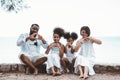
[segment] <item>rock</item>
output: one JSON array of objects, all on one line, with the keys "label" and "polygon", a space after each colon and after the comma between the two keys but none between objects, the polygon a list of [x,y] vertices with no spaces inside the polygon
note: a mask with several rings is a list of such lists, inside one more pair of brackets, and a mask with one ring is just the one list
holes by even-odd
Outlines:
[{"label": "rock", "polygon": [[11,70],[11,65],[9,64],[1,64],[0,67],[0,72],[10,72]]}]

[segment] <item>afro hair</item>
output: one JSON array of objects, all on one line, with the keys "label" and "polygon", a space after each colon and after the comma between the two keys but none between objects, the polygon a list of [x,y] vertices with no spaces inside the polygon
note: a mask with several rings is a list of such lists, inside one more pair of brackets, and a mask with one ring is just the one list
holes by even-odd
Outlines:
[{"label": "afro hair", "polygon": [[53,30],[54,34],[58,34],[60,37],[64,36],[65,32],[64,34],[64,29],[58,27]]},{"label": "afro hair", "polygon": [[76,40],[78,37],[77,33],[73,32],[71,34],[68,32],[66,32],[64,36],[64,38],[68,40],[69,38],[73,38],[71,39]]}]

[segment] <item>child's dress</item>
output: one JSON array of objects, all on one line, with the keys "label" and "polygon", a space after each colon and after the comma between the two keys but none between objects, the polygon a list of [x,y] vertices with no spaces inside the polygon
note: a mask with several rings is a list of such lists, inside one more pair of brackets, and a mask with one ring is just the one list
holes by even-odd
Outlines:
[{"label": "child's dress", "polygon": [[71,64],[72,62],[72,61],[75,57],[75,53],[72,53],[71,51],[71,47],[70,49],[67,45],[66,49],[66,53],[64,57],[66,57]]},{"label": "child's dress", "polygon": [[55,47],[51,48],[51,50],[49,54],[48,55],[47,63],[47,67],[46,70],[47,68],[47,73],[50,74],[51,74],[50,68],[53,67],[61,68],[60,62],[59,49],[58,47]]},{"label": "child's dress", "polygon": [[90,41],[86,42],[85,41],[82,45],[81,43],[80,51],[77,57],[74,65],[75,69],[75,73],[78,73],[78,65],[84,66],[88,66],[89,70],[89,75],[94,75],[95,73],[93,67],[95,63],[95,55],[93,47],[93,43]]}]

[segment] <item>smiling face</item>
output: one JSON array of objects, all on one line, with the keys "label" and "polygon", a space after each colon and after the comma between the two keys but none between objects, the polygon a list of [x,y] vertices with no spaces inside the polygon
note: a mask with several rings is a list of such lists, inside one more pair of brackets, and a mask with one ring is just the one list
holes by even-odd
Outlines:
[{"label": "smiling face", "polygon": [[30,30],[30,35],[34,33],[38,33],[39,29],[39,25],[37,24],[32,24]]},{"label": "smiling face", "polygon": [[81,36],[84,38],[88,37],[88,35],[85,30],[81,30]]},{"label": "smiling face", "polygon": [[30,31],[33,33],[38,33],[39,27],[36,25],[32,25]]},{"label": "smiling face", "polygon": [[66,41],[68,42],[72,44],[73,44],[73,40],[74,41],[71,37]]},{"label": "smiling face", "polygon": [[57,34],[53,34],[53,39],[55,43],[58,43],[60,39],[60,36]]},{"label": "smiling face", "polygon": [[90,35],[90,30],[88,26],[83,26],[80,31],[80,33],[83,38],[91,36]]}]

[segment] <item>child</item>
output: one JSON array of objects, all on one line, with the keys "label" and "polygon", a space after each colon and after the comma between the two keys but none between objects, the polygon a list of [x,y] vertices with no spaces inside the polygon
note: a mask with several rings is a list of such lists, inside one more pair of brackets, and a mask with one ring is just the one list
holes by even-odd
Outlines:
[{"label": "child", "polygon": [[[93,43],[100,44],[102,43],[100,40],[90,37],[90,30],[88,26],[83,26],[80,31],[80,36],[81,34],[82,38],[78,40],[77,45],[76,43],[75,51],[76,51],[80,50],[78,49],[81,48],[78,56],[77,57],[74,65],[75,69],[75,73],[77,73],[78,70],[80,73],[79,78],[84,78],[84,79],[88,78],[88,72],[90,76],[91,75],[94,75],[95,73],[93,69],[93,67],[95,63],[95,55],[93,47]],[[84,70],[83,72],[82,67],[83,65]]]},{"label": "child", "polygon": [[73,32],[70,34],[71,33],[66,33],[64,37],[66,40],[67,38],[67,43],[65,47],[65,54],[66,52],[65,57],[63,57],[61,61],[63,68],[64,68],[63,73],[66,73],[67,71],[66,67],[67,69],[67,65],[70,65],[70,72],[73,73],[73,68],[75,60],[74,48],[73,44],[74,40],[76,40],[78,37],[77,33]]},{"label": "child", "polygon": [[[59,42],[62,36],[64,36],[64,30],[61,28],[55,28],[53,32],[55,32],[53,34],[53,38],[54,42],[49,45],[45,53],[48,54],[49,52],[47,63],[47,73],[52,73],[53,76],[58,75],[62,74],[61,73],[60,69],[61,67],[60,62],[60,58],[64,57],[63,56],[64,50],[64,45],[63,44]],[[51,53],[49,53],[50,51],[51,49]],[[56,71],[55,69],[56,67]]]},{"label": "child", "polygon": [[29,74],[29,71],[31,67],[34,71],[34,74],[37,75],[38,73],[37,65],[38,66],[42,64],[46,61],[47,61],[47,58],[44,54],[40,53],[40,48],[41,46],[46,49],[48,46],[48,45],[44,39],[40,34],[38,34],[39,29],[39,25],[37,24],[32,24],[30,28],[30,33],[21,34],[17,41],[17,46],[20,46],[21,47],[21,51],[19,57],[22,62],[27,65],[26,72],[24,73]]}]

